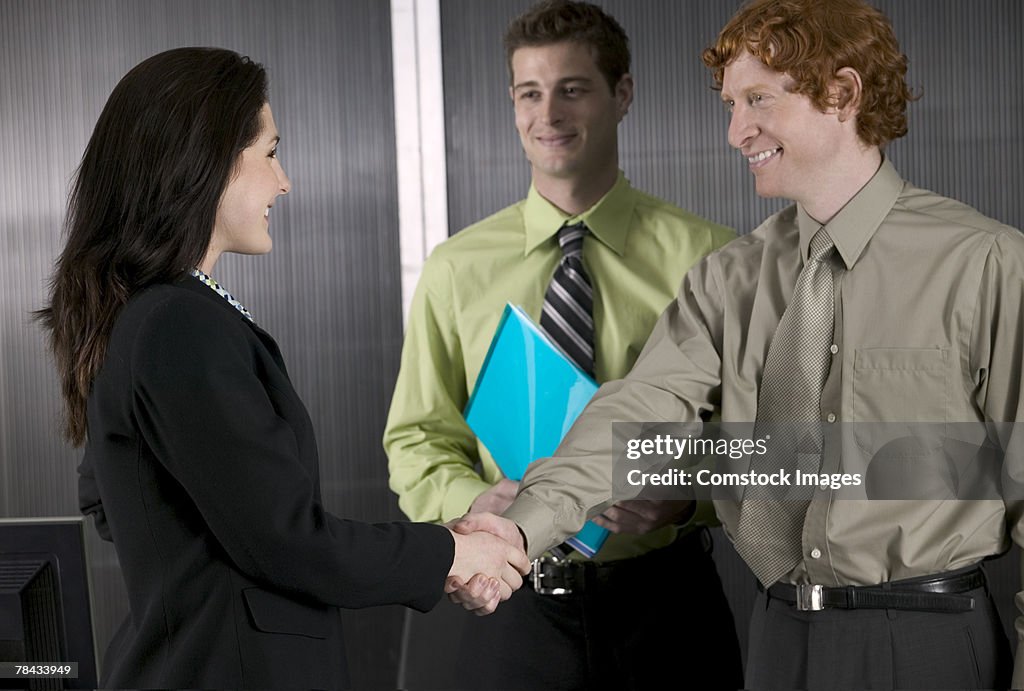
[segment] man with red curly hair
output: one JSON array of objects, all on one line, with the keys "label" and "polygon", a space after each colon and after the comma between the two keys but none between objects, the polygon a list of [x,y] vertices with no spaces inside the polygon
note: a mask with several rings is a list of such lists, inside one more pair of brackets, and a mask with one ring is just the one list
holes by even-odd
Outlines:
[{"label": "man with red curly hair", "polygon": [[[611,421],[699,421],[717,413],[727,423],[752,424],[754,437],[771,441],[769,454],[750,459],[751,478],[786,473],[847,480],[780,489],[749,486],[734,495],[715,495],[717,516],[762,585],[751,626],[745,683],[748,688],[999,688],[1011,682],[1010,652],[979,564],[1020,542],[1024,525],[1014,423],[1024,416],[1024,347],[1024,236],[968,207],[905,182],[883,152],[887,142],[906,134],[907,64],[885,15],[860,0],[754,0],[737,12],[703,56],[731,113],[727,141],[744,157],[761,196],[788,198],[795,203],[699,263],[687,274],[676,301],[662,316],[630,374],[602,387],[553,457],[533,464],[505,518],[469,516],[462,523],[525,539],[531,557],[558,542],[622,495],[613,490]],[[970,484],[964,478],[987,462],[999,470]],[[1012,686],[1024,687],[1024,667],[1018,658]]]}]

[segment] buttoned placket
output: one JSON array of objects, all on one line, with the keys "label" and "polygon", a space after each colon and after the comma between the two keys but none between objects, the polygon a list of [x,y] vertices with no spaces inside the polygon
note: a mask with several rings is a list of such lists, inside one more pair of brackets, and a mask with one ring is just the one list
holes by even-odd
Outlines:
[{"label": "buttoned placket", "polygon": [[[837,251],[830,264],[833,278],[833,296],[834,314],[832,343],[830,349],[832,360],[822,391],[819,412],[822,423],[823,441],[822,463],[819,472],[830,474],[842,471],[841,447],[843,360],[843,315],[842,300],[844,279],[847,273],[841,257]],[[833,567],[827,535],[827,518],[837,490],[817,488],[808,507],[802,533],[802,552],[809,582],[824,585],[838,585]]]}]

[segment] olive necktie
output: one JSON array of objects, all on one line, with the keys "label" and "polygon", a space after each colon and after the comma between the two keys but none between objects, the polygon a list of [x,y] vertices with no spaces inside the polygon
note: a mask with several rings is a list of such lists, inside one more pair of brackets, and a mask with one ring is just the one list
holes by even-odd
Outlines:
[{"label": "olive necktie", "polygon": [[[769,348],[762,375],[754,433],[755,438],[770,436],[767,454],[752,457],[751,468],[756,471],[799,470],[804,473],[816,473],[820,466],[822,443],[820,402],[822,389],[830,368],[834,321],[832,256],[836,247],[826,230],[822,227],[811,240],[809,257],[798,278],[792,299],[781,319]],[[803,526],[814,486],[793,486],[784,500],[779,488],[748,487],[742,503],[735,542],[737,550],[765,586],[770,585],[789,572],[802,558]]]}]

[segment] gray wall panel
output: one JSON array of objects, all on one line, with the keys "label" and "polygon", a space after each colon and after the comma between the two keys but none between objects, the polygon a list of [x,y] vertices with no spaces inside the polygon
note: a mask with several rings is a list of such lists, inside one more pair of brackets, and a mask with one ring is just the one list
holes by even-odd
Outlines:
[{"label": "gray wall panel", "polygon": [[[889,154],[902,174],[916,184],[963,201],[1012,226],[1024,228],[1024,165],[1024,89],[1024,50],[1018,38],[1024,31],[1024,3],[1014,0],[879,0],[876,4],[891,17],[903,50],[910,57],[909,84],[923,91],[923,99],[909,107],[910,135],[890,145]],[[741,3],[712,0],[599,0],[621,22],[631,39],[636,99],[621,129],[621,166],[635,185],[745,234],[784,203],[757,198],[744,160],[726,144],[728,117],[698,56]],[[515,130],[501,37],[508,21],[531,4],[528,0],[441,0],[451,234],[525,195],[530,175]],[[744,642],[753,594],[753,578],[720,532],[715,553]],[[1007,628],[1013,615],[1009,594],[1016,590],[1016,560],[1011,556],[996,563],[993,576]]]},{"label": "gray wall panel", "polygon": [[[389,3],[378,0],[223,0],[214,3],[197,0],[4,0],[0,5],[0,131],[10,163],[0,170],[0,345],[4,364],[0,376],[0,516],[76,514],[76,467],[81,454],[62,443],[54,430],[59,410],[56,383],[38,328],[28,322],[28,312],[42,304],[46,276],[60,249],[60,227],[68,183],[99,112],[116,81],[140,60],[161,50],[182,45],[217,45],[237,50],[265,64],[270,72],[272,106],[282,135],[281,158],[294,190],[273,209],[275,249],[268,257],[224,257],[215,274],[277,338],[318,430],[325,504],[338,515],[376,521],[400,515],[386,485],[386,464],[379,440],[402,345],[391,68]],[[392,687],[401,614],[398,607],[346,613],[353,681],[359,687]],[[103,646],[127,609],[114,550],[95,539],[90,529],[98,620]]]},{"label": "gray wall panel", "polygon": [[[620,130],[620,165],[635,185],[707,217],[732,226],[750,228],[781,205],[773,201],[751,200],[753,186],[746,180],[747,172],[724,144],[725,117],[698,54],[733,11],[727,3],[660,0],[610,0],[601,4],[619,20],[630,36],[637,96]],[[449,181],[449,214],[452,233],[522,197],[529,183],[529,172],[514,127],[512,104],[507,94],[508,80],[501,40],[507,21],[532,4],[526,0],[493,0],[484,4],[465,0],[442,0],[441,9]],[[725,196],[718,192],[722,184],[735,182],[748,184]],[[721,142],[712,133],[721,126]]]},{"label": "gray wall panel", "polygon": [[[1015,190],[1021,189],[1024,136],[1020,126],[1024,92],[1009,86],[1024,79],[1024,52],[1016,38],[1024,28],[1024,4],[1011,0],[884,0],[876,4],[891,16],[902,46],[910,58],[909,83],[923,91],[924,99],[910,106],[910,135],[890,146],[890,154],[904,176],[918,184],[959,199],[1011,225],[1024,226],[1024,213]],[[714,220],[747,233],[781,204],[777,201],[756,199],[750,175],[741,159],[726,143],[727,114],[710,88],[712,81],[698,56],[739,4],[697,0],[609,0],[599,3],[620,20],[632,40],[636,99],[621,129],[622,168],[636,185]],[[527,0],[445,0],[441,3],[446,115],[449,161],[449,209],[451,233],[523,196],[530,177],[515,131],[500,40],[507,21],[530,4]]]}]

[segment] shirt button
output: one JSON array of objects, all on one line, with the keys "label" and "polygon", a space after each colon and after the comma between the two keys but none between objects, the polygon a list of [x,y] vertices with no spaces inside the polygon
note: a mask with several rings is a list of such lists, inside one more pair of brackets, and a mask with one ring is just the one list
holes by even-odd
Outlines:
[{"label": "shirt button", "polygon": [[826,418],[827,422],[829,423],[833,423],[835,422],[837,418],[835,414],[833,413],[829,413]]},{"label": "shirt button", "polygon": [[833,354],[837,354],[839,349],[837,345],[833,343],[830,347],[830,352]]},{"label": "shirt button", "polygon": [[813,559],[818,559],[821,557],[821,553],[820,549],[816,548],[815,548],[811,550],[810,555]]}]

